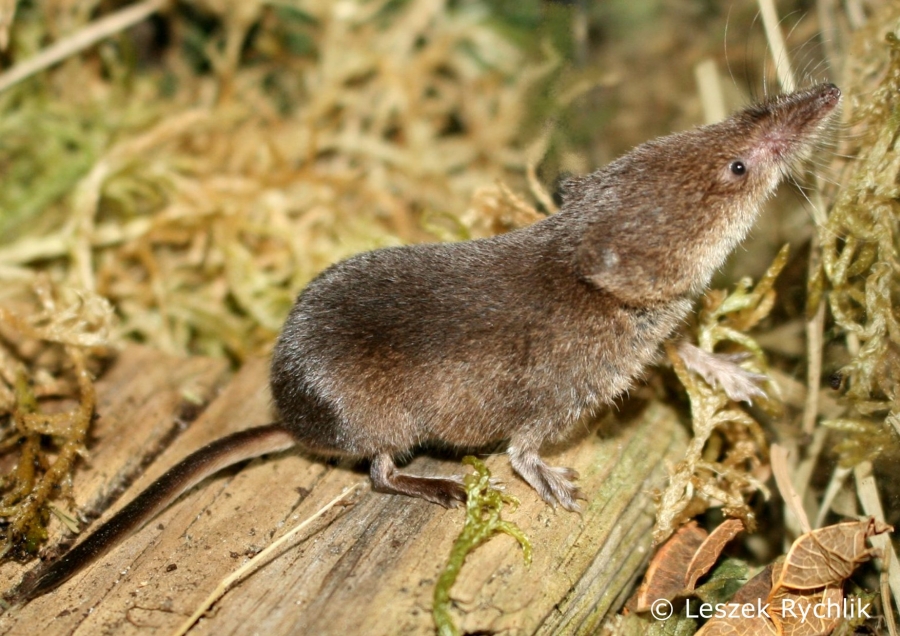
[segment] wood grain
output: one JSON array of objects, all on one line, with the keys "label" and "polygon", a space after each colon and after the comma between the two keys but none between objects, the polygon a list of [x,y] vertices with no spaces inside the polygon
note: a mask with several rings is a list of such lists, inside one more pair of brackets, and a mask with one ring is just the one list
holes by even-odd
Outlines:
[{"label": "wood grain", "polygon": [[[525,568],[518,545],[509,537],[497,537],[470,556],[452,593],[457,621],[463,630],[507,634],[591,634],[605,615],[621,606],[648,554],[653,515],[650,491],[665,484],[665,464],[680,459],[686,436],[672,411],[652,403],[634,420],[603,435],[591,433],[548,457],[554,464],[572,466],[581,473],[580,486],[590,495],[582,515],[549,508],[511,471],[503,454],[486,459],[491,470],[523,504],[505,517],[519,524],[534,543],[534,563]],[[192,491],[101,561],[54,592],[0,619],[0,634],[170,634],[232,570],[273,539],[312,514],[347,487],[368,480],[363,469],[328,464],[297,451],[254,461],[241,470],[227,470]],[[431,605],[433,586],[464,520],[463,510],[446,510],[423,501],[371,492],[367,485],[348,506],[340,506],[315,523],[286,550],[230,592],[194,628],[191,634],[434,634]],[[248,363],[190,427],[145,472],[118,502],[126,501],[176,461],[212,438],[271,419],[264,361]],[[110,440],[128,436],[141,414],[112,406],[116,399],[127,406],[130,393],[159,395],[162,378],[118,368],[134,364],[133,352],[127,351],[110,372],[110,378],[132,377],[130,384],[105,379],[100,385],[104,429],[91,453],[95,472],[101,456]],[[457,461],[419,456],[408,469],[421,474],[452,474],[463,470]],[[211,361],[161,361],[171,376],[183,369],[208,366],[206,378],[221,377],[221,366]],[[18,574],[8,567],[3,570],[8,587]],[[126,463],[121,457],[109,460],[112,467]]]}]

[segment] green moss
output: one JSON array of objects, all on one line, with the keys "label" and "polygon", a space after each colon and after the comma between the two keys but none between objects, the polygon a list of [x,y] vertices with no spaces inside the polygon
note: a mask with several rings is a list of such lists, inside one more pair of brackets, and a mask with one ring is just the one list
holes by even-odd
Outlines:
[{"label": "green moss", "polygon": [[501,514],[505,505],[510,505],[514,511],[519,503],[515,497],[503,493],[491,484],[491,474],[483,462],[473,456],[466,456],[462,462],[475,468],[475,473],[466,475],[464,481],[467,496],[465,525],[453,546],[447,563],[435,587],[433,613],[438,632],[441,636],[456,636],[460,633],[453,622],[450,613],[450,590],[455,582],[468,554],[498,533],[506,534],[513,537],[520,543],[526,564],[531,564],[532,548],[530,541],[516,524],[503,520]]},{"label": "green moss", "polygon": [[[900,299],[900,274],[896,266],[896,256],[900,241],[900,185],[898,179],[900,156],[897,147],[900,123],[900,42],[891,32],[880,42],[871,42],[876,36],[870,31],[861,34],[858,43],[867,42],[866,56],[857,63],[870,65],[867,77],[881,77],[878,87],[848,86],[849,117],[856,134],[847,137],[853,146],[845,152],[856,157],[847,164],[840,191],[821,235],[823,248],[822,273],[814,278],[813,299],[826,298],[835,322],[834,334],[851,361],[839,370],[847,406],[843,417],[824,423],[842,434],[835,448],[842,466],[851,466],[886,453],[896,455],[900,450],[900,440],[888,424],[900,417],[900,392],[897,380],[900,375],[900,323],[897,304]],[[878,20],[877,24],[892,24],[893,20]],[[854,97],[865,94],[865,100]]]}]

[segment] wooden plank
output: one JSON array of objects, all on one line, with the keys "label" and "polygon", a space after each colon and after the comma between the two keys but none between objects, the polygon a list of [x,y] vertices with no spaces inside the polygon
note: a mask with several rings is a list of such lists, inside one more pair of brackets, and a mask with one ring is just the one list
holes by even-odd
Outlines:
[{"label": "wooden plank", "polygon": [[[534,563],[526,569],[516,542],[506,536],[493,540],[471,555],[453,591],[457,620],[463,630],[518,634],[589,633],[609,610],[619,607],[648,552],[653,509],[648,491],[664,484],[666,463],[679,460],[686,436],[672,411],[653,404],[634,421],[605,436],[592,434],[547,457],[556,464],[575,467],[581,474],[580,486],[591,496],[582,515],[549,508],[511,471],[504,455],[489,457],[488,466],[523,503],[506,517],[520,525],[534,543]],[[315,512],[345,488],[367,480],[364,470],[330,465],[297,451],[255,461],[241,471],[229,471],[200,485],[95,566],[51,594],[0,620],[2,634],[169,633],[191,614],[213,588],[252,553]],[[430,605],[435,583],[464,520],[463,510],[445,510],[427,502],[371,492],[367,487],[351,505],[331,511],[281,554],[226,595],[192,633],[329,634],[434,634]],[[127,500],[180,457],[224,433],[267,421],[266,365],[259,361],[248,364],[172,448],[162,455],[122,499]],[[458,462],[419,457],[407,469],[422,474],[451,474],[462,470]]]},{"label": "wooden plank", "polygon": [[101,512],[145,471],[146,467],[198,417],[229,377],[228,364],[225,360],[210,358],[174,358],[147,347],[132,346],[118,358],[113,367],[101,380],[98,387],[97,421],[92,425],[91,438],[97,441],[92,444],[86,467],[80,468],[75,483],[76,499],[79,509],[93,518]]},{"label": "wooden plank", "polygon": [[[97,516],[119,497],[127,487],[144,473],[147,467],[203,410],[226,382],[230,374],[227,362],[218,359],[197,357],[186,359],[165,355],[151,348],[134,345],[121,352],[97,384],[98,416],[92,427],[88,452],[84,462],[77,468],[73,483],[73,494],[80,516],[90,518]],[[0,589],[6,590],[13,586],[33,563],[24,565],[7,561],[0,568]],[[70,538],[60,522],[52,517],[50,527],[51,549],[61,540],[68,542]],[[0,630],[5,629],[5,620],[0,619]]]}]

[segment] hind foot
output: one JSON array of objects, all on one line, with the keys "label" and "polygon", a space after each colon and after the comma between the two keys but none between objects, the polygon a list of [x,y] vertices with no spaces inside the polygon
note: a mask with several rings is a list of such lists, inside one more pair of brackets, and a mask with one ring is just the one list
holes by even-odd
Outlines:
[{"label": "hind foot", "polygon": [[460,502],[465,501],[466,495],[461,477],[439,478],[432,478],[409,475],[399,472],[392,458],[387,453],[376,457],[371,463],[370,474],[373,486],[376,491],[422,498],[449,508],[456,508]]},{"label": "hind foot", "polygon": [[558,503],[567,510],[580,513],[580,506],[576,503],[575,499],[586,499],[582,491],[571,482],[578,478],[578,473],[570,468],[548,466],[535,451],[524,451],[511,446],[508,452],[511,465],[516,472],[527,482],[531,485],[546,502],[554,507]]}]

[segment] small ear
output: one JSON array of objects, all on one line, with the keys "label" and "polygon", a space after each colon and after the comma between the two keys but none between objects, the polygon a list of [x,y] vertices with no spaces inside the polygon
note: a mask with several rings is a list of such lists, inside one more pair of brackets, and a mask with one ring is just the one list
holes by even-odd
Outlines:
[{"label": "small ear", "polygon": [[583,198],[585,190],[590,182],[589,176],[583,176],[573,175],[569,173],[561,173],[557,178],[555,185],[554,198],[556,203],[561,207],[565,205],[572,205],[578,199]]},{"label": "small ear", "polygon": [[553,181],[552,195],[553,201],[558,207],[562,207],[568,195],[571,194],[573,182],[573,175],[568,172],[560,172]]}]

